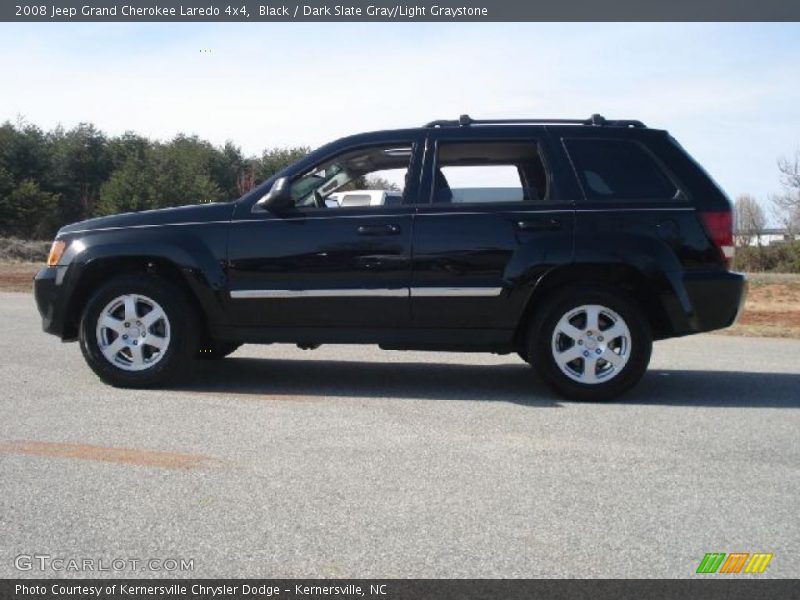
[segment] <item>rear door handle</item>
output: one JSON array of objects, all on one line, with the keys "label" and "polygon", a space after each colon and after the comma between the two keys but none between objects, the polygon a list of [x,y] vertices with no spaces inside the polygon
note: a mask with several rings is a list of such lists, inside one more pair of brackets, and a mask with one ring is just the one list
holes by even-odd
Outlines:
[{"label": "rear door handle", "polygon": [[370,236],[385,235],[398,235],[401,231],[400,226],[393,224],[385,224],[383,225],[364,225],[357,227],[357,231],[358,235]]},{"label": "rear door handle", "polygon": [[516,228],[522,231],[556,231],[562,229],[562,224],[560,220],[553,218],[535,218],[537,219],[520,220],[516,221]]}]

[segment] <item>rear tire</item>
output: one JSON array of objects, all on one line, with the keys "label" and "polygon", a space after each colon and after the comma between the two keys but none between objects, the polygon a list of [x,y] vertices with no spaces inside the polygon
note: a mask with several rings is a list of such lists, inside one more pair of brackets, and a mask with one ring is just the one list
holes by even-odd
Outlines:
[{"label": "rear tire", "polygon": [[615,398],[632,388],[641,378],[648,367],[652,348],[652,338],[649,327],[638,306],[625,295],[612,289],[577,286],[560,290],[546,300],[532,323],[527,340],[527,355],[540,376],[558,393],[570,399],[585,401],[603,401]]},{"label": "rear tire", "polygon": [[162,384],[178,376],[191,362],[197,347],[197,326],[195,313],[180,290],[167,281],[153,275],[125,275],[113,279],[101,287],[91,296],[84,309],[79,328],[79,342],[84,357],[90,367],[104,382],[117,387],[144,387]]}]

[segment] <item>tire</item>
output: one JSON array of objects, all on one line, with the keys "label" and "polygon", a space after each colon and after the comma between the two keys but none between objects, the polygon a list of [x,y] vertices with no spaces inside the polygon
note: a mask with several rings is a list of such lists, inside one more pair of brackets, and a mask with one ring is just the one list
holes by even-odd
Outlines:
[{"label": "tire", "polygon": [[160,385],[178,376],[191,362],[197,348],[197,317],[182,291],[167,281],[153,275],[125,275],[113,279],[97,290],[88,301],[83,311],[79,328],[79,342],[84,357],[90,367],[104,382],[117,387],[144,387]]},{"label": "tire", "polygon": [[243,344],[236,342],[224,342],[211,340],[201,344],[198,348],[196,355],[197,360],[217,360],[225,358],[239,348]]},{"label": "tire", "polygon": [[[625,295],[613,289],[578,286],[560,290],[546,300],[533,322],[527,337],[528,355],[532,364],[541,377],[558,393],[569,399],[584,401],[606,401],[617,397],[629,390],[641,379],[649,364],[652,348],[652,338],[649,327],[639,307]],[[590,327],[594,321],[597,327]]]}]

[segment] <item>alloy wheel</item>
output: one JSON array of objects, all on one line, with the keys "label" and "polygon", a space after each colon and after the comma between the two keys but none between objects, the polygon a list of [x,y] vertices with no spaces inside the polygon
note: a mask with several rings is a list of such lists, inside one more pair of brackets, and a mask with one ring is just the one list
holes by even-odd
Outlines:
[{"label": "alloy wheel", "polygon": [[592,385],[602,383],[614,379],[623,370],[631,355],[631,334],[625,321],[618,313],[604,306],[595,304],[588,304],[571,309],[560,318],[553,331],[551,343],[552,354],[558,368],[569,378],[580,383]]},{"label": "alloy wheel", "polygon": [[146,296],[138,294],[126,294],[117,297],[107,304],[101,311],[96,324],[96,336],[99,349],[108,362],[121,369],[128,371],[140,371],[151,367],[163,359],[169,346],[171,337],[170,322],[164,310],[157,302]]}]

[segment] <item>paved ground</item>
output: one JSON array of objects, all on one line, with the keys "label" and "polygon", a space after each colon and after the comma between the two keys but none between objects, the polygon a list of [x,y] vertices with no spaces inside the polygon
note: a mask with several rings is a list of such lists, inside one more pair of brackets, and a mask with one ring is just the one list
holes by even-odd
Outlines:
[{"label": "paved ground", "polygon": [[372,347],[330,346],[308,353],[287,346],[245,347],[225,361],[204,365],[181,390],[119,391],[101,384],[84,364],[78,347],[42,334],[30,295],[0,294],[0,382],[0,577],[25,575],[14,568],[14,556],[31,554],[94,559],[194,558],[194,576],[333,577],[690,577],[705,552],[766,551],[775,555],[765,575],[800,577],[800,341],[706,336],[657,343],[651,370],[637,390],[615,404],[595,405],[566,402],[554,397],[516,357],[379,351]]}]

